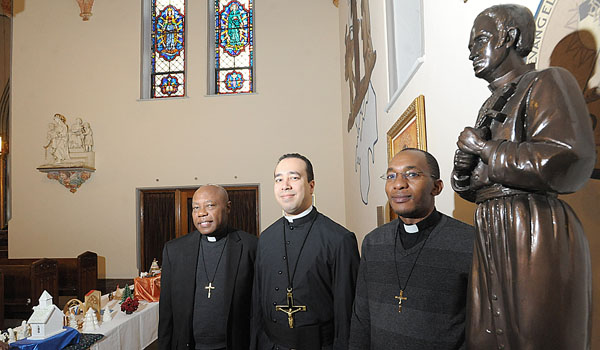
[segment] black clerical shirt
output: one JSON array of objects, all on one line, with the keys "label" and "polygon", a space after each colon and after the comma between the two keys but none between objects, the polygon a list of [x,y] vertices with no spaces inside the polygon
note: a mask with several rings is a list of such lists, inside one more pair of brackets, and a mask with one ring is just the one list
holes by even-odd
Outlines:
[{"label": "black clerical shirt", "polygon": [[[275,345],[285,348],[266,336],[265,326],[267,322],[276,327],[288,327],[288,317],[284,312],[276,311],[275,305],[287,305],[286,292],[289,284],[286,259],[289,263],[290,275],[294,274],[292,283],[294,305],[305,305],[308,310],[294,313],[295,328],[313,325],[331,325],[333,344],[322,344],[322,346],[333,345],[333,349],[347,349],[351,313],[359,262],[359,257],[356,238],[354,234],[317,211],[315,207],[309,214],[290,223],[284,218],[277,220],[262,233],[259,240],[257,252],[254,291],[255,326],[259,324],[253,335],[252,349],[270,349]],[[284,247],[284,229],[286,238],[287,256]],[[301,252],[300,249],[307,234],[307,239]]]},{"label": "black clerical shirt", "polygon": [[[227,327],[226,322],[227,316],[224,312],[225,308],[225,297],[224,293],[225,289],[227,249],[226,244],[228,239],[225,234],[219,237],[213,237],[217,241],[211,242],[208,240],[206,235],[202,235],[201,239],[202,249],[199,250],[196,272],[196,285],[193,318],[193,329],[196,346],[196,349],[208,350],[221,349],[225,349],[227,344]],[[210,283],[216,288],[211,291],[211,298],[208,298],[208,290],[204,288]]]},{"label": "black clerical shirt", "polygon": [[416,225],[418,228],[418,232],[407,232],[403,223],[402,220],[399,220],[397,231],[404,249],[410,249],[415,245],[422,241],[430,234],[433,229],[439,222],[441,218],[441,215],[435,208],[432,213],[423,220],[417,223]]}]

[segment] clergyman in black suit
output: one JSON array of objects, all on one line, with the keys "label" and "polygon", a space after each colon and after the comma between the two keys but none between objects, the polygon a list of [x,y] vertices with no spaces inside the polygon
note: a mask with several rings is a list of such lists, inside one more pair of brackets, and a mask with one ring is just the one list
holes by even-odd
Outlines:
[{"label": "clergyman in black suit", "polygon": [[196,230],[186,235],[167,242],[163,250],[158,338],[160,350],[190,349],[217,350],[244,350],[249,348],[250,332],[250,315],[251,295],[257,238],[245,232],[228,228],[227,221],[231,205],[225,188],[214,185],[207,185],[199,188],[195,193],[192,200],[192,216]]}]

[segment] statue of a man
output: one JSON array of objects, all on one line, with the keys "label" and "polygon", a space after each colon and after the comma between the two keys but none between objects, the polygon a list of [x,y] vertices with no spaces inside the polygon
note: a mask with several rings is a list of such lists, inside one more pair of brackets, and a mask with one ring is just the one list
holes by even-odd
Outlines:
[{"label": "statue of a man", "polygon": [[469,349],[498,349],[531,350],[544,349],[573,350],[590,348],[592,285],[589,248],[581,223],[569,205],[557,198],[558,194],[572,193],[583,186],[592,173],[596,157],[591,123],[584,99],[575,79],[567,70],[555,67],[539,71],[525,63],[525,58],[531,50],[535,33],[534,18],[527,8],[517,5],[500,5],[488,8],[476,17],[469,40],[470,58],[477,77],[487,80],[492,93],[480,109],[475,127],[466,127],[459,137],[451,183],[455,191],[462,197],[478,204],[475,215],[477,233],[470,284],[467,317],[467,343]]}]

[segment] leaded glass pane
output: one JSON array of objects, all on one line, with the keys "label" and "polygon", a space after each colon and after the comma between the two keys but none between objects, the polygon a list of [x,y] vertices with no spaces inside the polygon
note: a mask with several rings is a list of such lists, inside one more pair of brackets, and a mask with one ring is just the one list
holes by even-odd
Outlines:
[{"label": "leaded glass pane", "polygon": [[221,93],[231,93],[252,92],[251,79],[251,70],[247,69],[235,70],[223,70],[219,71],[219,75],[218,80],[219,84],[218,88]]},{"label": "leaded glass pane", "polygon": [[216,48],[215,52],[216,88],[216,94],[248,93],[253,92],[253,66],[254,62],[253,21],[253,0],[215,0],[215,36]]},{"label": "leaded glass pane", "polygon": [[152,98],[177,97],[185,96],[185,0],[153,0],[152,17]]}]

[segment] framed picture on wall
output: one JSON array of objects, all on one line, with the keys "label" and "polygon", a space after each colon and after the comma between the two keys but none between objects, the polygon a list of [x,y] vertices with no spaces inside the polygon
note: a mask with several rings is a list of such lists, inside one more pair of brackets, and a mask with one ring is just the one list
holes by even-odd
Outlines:
[{"label": "framed picture on wall", "polygon": [[[387,132],[388,162],[401,150],[407,148],[417,148],[423,150],[427,150],[425,115],[425,104],[423,95],[419,95],[408,107]],[[386,206],[386,213],[385,217],[390,221],[394,220],[398,216],[392,211],[389,202]]]},{"label": "framed picture on wall", "polygon": [[405,148],[415,148],[427,150],[425,116],[425,107],[424,96],[422,94],[413,100],[413,101],[393,125],[388,131],[387,134],[388,161],[392,159],[399,151]]}]

